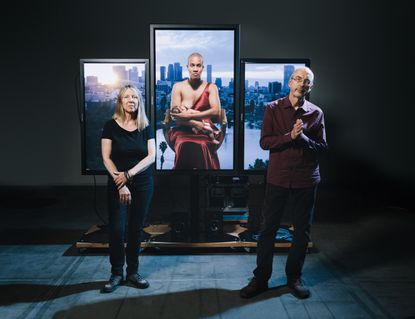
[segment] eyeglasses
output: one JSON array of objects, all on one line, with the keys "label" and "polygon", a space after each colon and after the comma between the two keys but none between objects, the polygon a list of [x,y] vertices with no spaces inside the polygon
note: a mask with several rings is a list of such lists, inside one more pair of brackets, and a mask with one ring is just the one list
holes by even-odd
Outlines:
[{"label": "eyeglasses", "polygon": [[308,79],[305,79],[299,76],[294,76],[296,77],[291,77],[291,79],[298,83],[303,83],[305,85],[310,85],[311,83],[312,82]]}]

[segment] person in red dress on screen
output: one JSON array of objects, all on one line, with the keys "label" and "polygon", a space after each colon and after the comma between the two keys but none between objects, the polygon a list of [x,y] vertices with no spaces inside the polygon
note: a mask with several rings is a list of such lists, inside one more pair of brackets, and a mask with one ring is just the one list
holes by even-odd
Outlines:
[{"label": "person in red dress on screen", "polygon": [[217,153],[218,139],[220,132],[213,123],[212,118],[219,117],[220,105],[218,90],[216,85],[202,80],[201,77],[204,67],[202,54],[194,52],[188,58],[188,64],[189,78],[175,84],[172,89],[170,110],[172,119],[175,121],[176,126],[169,129],[168,134],[171,143],[174,147],[175,157],[174,165],[173,169],[220,169],[220,165]]}]

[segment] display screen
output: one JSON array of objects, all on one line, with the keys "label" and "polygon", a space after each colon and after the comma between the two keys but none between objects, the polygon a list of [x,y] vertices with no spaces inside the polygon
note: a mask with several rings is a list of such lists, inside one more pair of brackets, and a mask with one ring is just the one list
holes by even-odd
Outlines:
[{"label": "display screen", "polygon": [[[115,108],[117,95],[121,87],[131,84],[137,87],[141,93],[145,106],[148,99],[148,59],[133,59],[129,60],[121,59],[81,59],[80,64],[81,84],[80,82],[82,142],[82,170],[83,174],[106,174],[101,155],[101,136],[103,127],[106,122],[112,118]],[[148,113],[148,107],[146,107]]]},{"label": "display screen", "polygon": [[278,99],[287,96],[289,92],[288,82],[295,68],[303,66],[310,66],[309,59],[243,59],[241,63],[242,91],[241,89],[241,105],[243,105],[243,117],[244,121],[242,130],[243,134],[243,170],[266,170],[268,163],[269,151],[261,149],[259,142],[265,106],[270,102]]},{"label": "display screen", "polygon": [[[239,48],[239,31],[238,26],[191,26],[151,25],[151,58],[152,106],[155,114],[156,144],[157,151],[156,170],[162,171],[219,170],[233,170],[235,166],[235,130],[235,106],[239,96],[238,88]],[[201,69],[199,75],[191,75],[195,68],[190,68],[189,64],[199,65]],[[177,118],[173,112],[184,112],[188,114],[186,118]],[[200,80],[194,80],[195,76],[200,76]],[[204,112],[202,117],[199,112]]]}]

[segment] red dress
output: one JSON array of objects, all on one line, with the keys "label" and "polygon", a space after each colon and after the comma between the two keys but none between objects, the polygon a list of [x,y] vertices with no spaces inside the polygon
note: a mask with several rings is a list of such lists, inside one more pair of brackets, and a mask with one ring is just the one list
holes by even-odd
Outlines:
[{"label": "red dress", "polygon": [[[191,128],[186,126],[178,126],[169,129],[168,134],[171,144],[174,145],[175,157],[174,165],[173,169],[211,169],[216,170],[220,169],[219,160],[217,154],[217,145],[213,143],[209,136],[204,133],[196,133],[192,132]],[[209,90],[208,90],[210,83],[208,83],[200,96],[192,107],[193,110],[204,111],[210,109],[209,98]],[[213,127],[213,123],[210,118],[202,119]]]}]

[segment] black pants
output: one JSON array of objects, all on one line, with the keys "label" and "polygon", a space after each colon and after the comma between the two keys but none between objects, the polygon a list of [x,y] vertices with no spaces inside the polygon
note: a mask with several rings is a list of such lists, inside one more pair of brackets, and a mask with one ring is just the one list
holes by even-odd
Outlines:
[{"label": "black pants", "polygon": [[267,184],[264,203],[263,218],[257,248],[257,267],[254,271],[254,275],[259,281],[266,282],[270,279],[272,271],[273,256],[275,237],[287,202],[293,203],[290,206],[294,228],[292,244],[287,259],[285,270],[288,280],[294,280],[301,277],[302,269],[304,262],[308,244],[310,240],[310,230],[312,222],[317,185],[309,188],[293,189],[278,187],[271,184]]},{"label": "black pants", "polygon": [[[127,275],[138,273],[138,266],[139,262],[138,258],[139,254],[143,225],[146,220],[153,193],[153,183],[152,178],[150,182],[143,191],[142,187],[137,187],[134,183],[128,186],[131,193],[131,205],[124,205],[120,203],[119,193],[113,181],[109,178],[108,185],[109,223],[109,248],[111,268],[111,273],[115,275],[123,275],[123,269],[125,261],[127,265]],[[125,237],[127,237],[127,244],[125,248]]]}]

